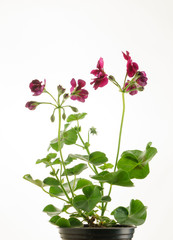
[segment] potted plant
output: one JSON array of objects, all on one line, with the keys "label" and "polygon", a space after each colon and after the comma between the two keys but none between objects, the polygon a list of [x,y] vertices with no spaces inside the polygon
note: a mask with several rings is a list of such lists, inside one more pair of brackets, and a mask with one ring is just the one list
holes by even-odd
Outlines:
[{"label": "potted plant", "polygon": [[[82,121],[85,117],[86,113],[78,113],[78,109],[69,103],[72,99],[83,103],[88,97],[88,92],[85,88],[86,82],[80,79],[76,82],[74,78],[71,81],[70,93],[65,90],[60,84],[57,88],[57,99],[46,89],[46,79],[43,83],[36,79],[31,82],[29,86],[34,96],[38,96],[43,93],[48,94],[52,100],[51,102],[42,102],[30,101],[26,103],[26,107],[31,110],[35,110],[40,104],[49,104],[53,109],[53,113],[50,121],[55,122],[55,113],[58,112],[58,136],[50,142],[47,155],[36,161],[36,164],[43,164],[50,169],[50,175],[43,180],[33,179],[30,174],[26,174],[23,178],[43,189],[41,190],[60,201],[64,201],[64,207],[60,209],[50,203],[42,210],[50,216],[50,223],[59,227],[59,231],[63,239],[132,239],[135,227],[144,223],[147,216],[146,207],[140,200],[132,199],[128,207],[120,206],[115,206],[115,210],[108,212],[108,206],[112,200],[111,195],[112,186],[133,187],[133,179],[144,179],[149,173],[149,162],[157,152],[156,148],[152,147],[150,141],[146,146],[144,151],[138,150],[128,150],[119,155],[125,109],[125,94],[129,94],[133,96],[144,89],[147,84],[147,77],[145,72],[138,70],[138,64],[132,61],[128,51],[122,55],[126,61],[126,72],[124,81],[121,87],[112,75],[107,75],[104,70],[104,65],[103,58],[100,58],[97,64],[97,68],[90,72],[95,76],[91,83],[95,90],[105,86],[109,82],[117,87],[122,96],[123,108],[118,140],[118,144],[116,156],[114,162],[109,162],[106,154],[98,150],[90,153],[90,136],[98,133],[93,126],[88,131],[88,139],[83,139],[82,132]],[[66,145],[72,145],[83,150],[84,154],[72,153],[67,153]],[[66,109],[71,108],[72,114],[66,117]],[[89,171],[87,179],[82,176],[83,171]]]}]

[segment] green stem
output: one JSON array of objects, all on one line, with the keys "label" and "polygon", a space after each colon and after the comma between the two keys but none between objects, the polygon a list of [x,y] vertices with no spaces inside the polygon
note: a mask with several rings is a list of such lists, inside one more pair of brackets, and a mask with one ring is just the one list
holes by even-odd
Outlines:
[{"label": "green stem", "polygon": [[116,160],[115,164],[114,171],[116,171],[116,169],[118,161],[119,154],[121,141],[122,129],[124,120],[125,108],[125,101],[124,92],[122,92],[122,96],[123,108],[121,122],[119,134],[118,146]]},{"label": "green stem", "polygon": [[[114,172],[116,171],[118,160],[120,148],[121,141],[122,131],[123,124],[124,120],[125,108],[125,99],[124,94],[126,93],[122,92],[122,96],[123,108],[121,121],[119,135],[118,145],[116,159],[114,168]],[[110,196],[112,189],[112,185],[110,185],[110,187],[109,191],[108,196]],[[106,203],[104,207],[104,208],[103,215],[105,211],[106,211],[107,205],[109,203]],[[126,80],[127,75],[125,78]]]},{"label": "green stem", "polygon": [[39,104],[48,104],[53,106],[57,108],[57,105],[53,104],[54,103],[44,102],[39,102]]},{"label": "green stem", "polygon": [[46,193],[50,195],[52,197],[54,197],[60,200],[65,201],[68,205],[70,202],[60,197],[56,196],[52,194],[47,191],[42,187],[42,190]]},{"label": "green stem", "polygon": [[44,93],[46,93],[51,96],[51,97],[56,103],[57,105],[57,101],[56,100],[51,93],[50,93],[45,89],[44,88]]},{"label": "green stem", "polygon": [[[70,191],[72,195],[73,198],[74,196],[74,194],[71,187],[69,179],[67,174],[65,165],[62,153],[61,146],[61,141],[60,137],[62,136],[60,136],[61,130],[61,108],[58,108],[59,116],[59,120],[58,135],[58,144],[59,148],[60,156],[64,170],[65,174],[69,187]],[[60,98],[58,95],[58,106],[60,103]]]},{"label": "green stem", "polygon": [[[89,148],[85,146],[85,144],[79,132],[78,131],[78,135],[82,143],[88,154],[89,156],[90,154]],[[91,165],[91,164],[88,163],[89,166],[95,174],[98,174],[97,168],[93,165],[93,169]],[[102,217],[104,214],[104,204],[102,201],[101,215]],[[102,196],[104,196],[104,190],[102,190]],[[100,184],[103,189],[103,183],[100,183]],[[78,129],[79,127],[79,122],[77,121]]]}]

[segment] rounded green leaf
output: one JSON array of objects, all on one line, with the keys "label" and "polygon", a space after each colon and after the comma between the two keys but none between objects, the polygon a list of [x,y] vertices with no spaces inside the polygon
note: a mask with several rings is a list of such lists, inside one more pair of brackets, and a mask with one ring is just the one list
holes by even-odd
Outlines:
[{"label": "rounded green leaf", "polygon": [[86,186],[91,185],[92,185],[92,182],[86,179],[84,179],[80,178],[79,180],[78,178],[77,184],[75,190],[81,189]]},{"label": "rounded green leaf", "polygon": [[60,184],[60,183],[57,179],[50,177],[48,177],[44,179],[43,182],[45,184],[51,186],[56,186]]},{"label": "rounded green leaf", "polygon": [[112,213],[117,221],[119,223],[125,225],[133,225],[138,226],[144,223],[146,219],[147,214],[146,209],[146,208],[140,200],[131,200],[130,205],[128,208],[120,207],[116,208]]},{"label": "rounded green leaf", "polygon": [[64,195],[64,193],[62,189],[60,187],[56,186],[51,186],[49,190],[49,192],[51,195],[52,197],[52,195],[56,196],[60,196]]},{"label": "rounded green leaf", "polygon": [[83,188],[83,191],[84,195],[80,195],[76,196],[73,200],[73,204],[76,208],[81,209],[85,211],[90,212],[96,205],[101,199],[101,195],[100,190],[97,186],[91,185],[93,186],[87,186]]},{"label": "rounded green leaf", "polygon": [[134,186],[132,181],[131,181],[127,172],[122,170],[118,170],[117,172],[113,172],[111,173],[107,171],[104,171],[94,176],[92,176],[92,178],[97,180],[101,182],[106,182],[112,185],[116,185],[130,187]]},{"label": "rounded green leaf", "polygon": [[79,120],[84,118],[87,114],[88,113],[79,113],[77,114],[73,114],[69,115],[66,121],[69,122]]},{"label": "rounded green leaf", "polygon": [[68,220],[64,218],[61,218],[56,221],[56,225],[58,225],[60,227],[70,227],[71,226],[69,220]]},{"label": "rounded green leaf", "polygon": [[118,223],[123,224],[125,224],[123,223],[127,220],[128,216],[128,213],[129,215],[127,208],[123,207],[119,207],[115,209],[111,214],[113,214],[115,218],[118,222]]},{"label": "rounded green leaf", "polygon": [[100,165],[103,164],[109,160],[107,159],[106,155],[102,152],[97,151],[92,153],[89,155],[89,162],[92,164],[98,166],[96,165]]},{"label": "rounded green leaf", "polygon": [[60,218],[60,216],[54,216],[48,221],[51,223],[55,225],[58,225],[56,223]]},{"label": "rounded green leaf", "polygon": [[71,227],[78,227],[83,226],[82,222],[77,219],[77,218],[72,217],[70,218],[69,219],[69,220]]},{"label": "rounded green leaf", "polygon": [[75,144],[77,140],[77,134],[75,130],[75,128],[74,130],[73,128],[69,130],[64,132],[63,135],[63,142],[67,145]]},{"label": "rounded green leaf", "polygon": [[61,212],[60,209],[56,208],[54,205],[50,204],[46,206],[43,210],[43,212],[46,212],[49,216],[53,216],[57,215]]},{"label": "rounded green leaf", "polygon": [[67,173],[68,176],[74,175],[78,175],[84,170],[87,168],[87,165],[82,163],[77,165],[76,165],[73,167],[65,170],[65,173],[64,171],[63,175],[64,177]]}]

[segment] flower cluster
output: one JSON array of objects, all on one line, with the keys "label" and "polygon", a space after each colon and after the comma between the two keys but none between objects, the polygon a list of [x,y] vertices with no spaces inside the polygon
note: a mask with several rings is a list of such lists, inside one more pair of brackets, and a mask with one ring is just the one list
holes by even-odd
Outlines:
[{"label": "flower cluster", "polygon": [[127,80],[125,83],[123,88],[124,88],[127,93],[128,91],[130,95],[134,95],[138,93],[138,91],[143,91],[145,85],[146,87],[148,78],[146,77],[146,73],[143,71],[138,71],[139,68],[137,63],[133,62],[130,56],[128,51],[126,51],[126,54],[123,52],[124,59],[127,60],[127,73],[126,73],[128,77],[132,78],[131,80]]},{"label": "flower cluster", "polygon": [[[97,66],[97,69],[92,70],[90,73],[94,75],[96,77],[89,83],[93,86],[95,90],[108,84],[109,80],[115,84],[119,89],[121,92],[125,92],[131,94],[129,95],[134,95],[138,93],[138,91],[143,91],[145,86],[147,85],[147,81],[148,79],[145,72],[143,71],[138,71],[139,67],[137,63],[132,61],[132,59],[128,51],[125,52],[127,53],[122,52],[124,58],[127,62],[126,68],[126,75],[125,79],[124,84],[121,89],[119,84],[115,81],[114,77],[105,73],[104,68],[104,61],[102,57],[98,60]],[[67,99],[69,97],[73,100],[77,100],[81,102],[85,102],[85,101],[88,97],[88,91],[84,88],[86,84],[85,80],[80,79],[76,82],[77,81],[73,78],[71,82],[70,94],[64,94],[64,99]],[[44,78],[44,84],[40,81],[36,79],[29,84],[30,90],[34,93],[33,96],[38,96],[44,92],[47,92],[45,88],[46,84],[46,80]],[[25,106],[29,109],[31,110],[35,110],[38,105],[42,102],[28,101]],[[66,90],[61,87],[61,86],[59,87],[63,89],[62,95],[65,91]],[[131,80],[127,79],[127,77],[131,78]]]}]

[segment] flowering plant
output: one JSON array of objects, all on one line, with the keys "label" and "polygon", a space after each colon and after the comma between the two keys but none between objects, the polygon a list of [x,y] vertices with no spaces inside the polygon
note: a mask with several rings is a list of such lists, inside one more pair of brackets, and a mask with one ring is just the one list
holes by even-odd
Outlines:
[{"label": "flowering plant", "polygon": [[[86,82],[80,79],[77,81],[73,78],[71,82],[70,94],[60,85],[57,87],[58,93],[57,101],[46,89],[46,79],[43,83],[36,79],[31,82],[29,86],[34,96],[38,96],[44,93],[49,94],[53,102],[41,102],[31,101],[26,103],[26,107],[31,110],[35,110],[40,104],[50,104],[53,108],[53,113],[50,121],[55,122],[55,111],[58,110],[58,136],[50,142],[48,155],[45,157],[36,161],[36,164],[43,164],[50,169],[50,176],[46,178],[42,181],[38,179],[34,180],[30,174],[26,174],[23,178],[34,184],[41,188],[44,192],[57,199],[64,202],[64,207],[60,209],[50,203],[42,210],[49,215],[51,223],[60,227],[80,227],[86,224],[91,227],[107,227],[119,225],[128,225],[137,226],[143,224],[146,218],[146,208],[141,201],[132,199],[128,207],[116,207],[107,217],[107,207],[111,200],[111,190],[114,185],[126,187],[130,187],[134,186],[132,179],[144,179],[149,173],[149,162],[157,152],[156,148],[151,147],[151,142],[148,143],[144,151],[138,150],[132,150],[124,151],[119,158],[120,147],[125,108],[125,94],[134,95],[143,90],[146,85],[148,80],[145,72],[138,70],[138,64],[132,61],[128,51],[122,55],[127,62],[125,77],[122,88],[112,75],[107,75],[104,70],[104,63],[103,58],[100,58],[97,64],[97,68],[90,72],[95,76],[91,83],[95,90],[106,85],[111,82],[118,88],[122,95],[123,107],[116,158],[114,163],[109,162],[106,154],[101,151],[90,152],[90,135],[97,134],[95,127],[89,128],[87,141],[82,138],[82,128],[80,123],[85,117],[87,113],[78,113],[78,108],[66,104],[69,99],[84,102],[88,97],[88,92],[85,88]],[[86,151],[83,155],[79,154],[67,154],[65,149],[66,145],[74,145]],[[89,179],[78,176],[87,169],[93,173],[88,173]],[[74,113],[66,117],[66,108],[70,108]],[[105,184],[109,186],[109,190],[106,192]],[[62,129],[62,121],[66,122]],[[63,156],[65,151],[66,157]]]}]

